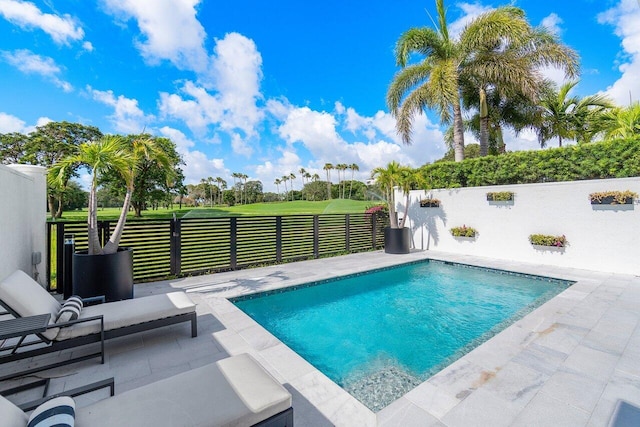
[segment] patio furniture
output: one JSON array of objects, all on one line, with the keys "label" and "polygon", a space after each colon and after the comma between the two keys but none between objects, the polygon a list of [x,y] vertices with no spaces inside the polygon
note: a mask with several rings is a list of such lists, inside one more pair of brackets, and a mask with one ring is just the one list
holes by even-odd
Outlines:
[{"label": "patio furniture", "polygon": [[[248,354],[240,354],[116,395],[75,410],[75,425],[79,427],[88,426],[92,427],[129,425],[138,427],[209,426],[232,426],[293,427],[292,395]],[[3,397],[0,397],[0,411],[7,421],[12,420],[14,426],[26,426],[28,417],[21,409]]]},{"label": "patio furniture", "polygon": [[[62,307],[60,303],[36,282],[25,273],[18,270],[0,282],[0,305],[16,318],[25,318],[42,315],[50,315],[49,322],[45,329],[31,330],[39,339],[28,343],[20,342],[20,349],[11,347],[0,349],[0,364],[93,343],[101,342],[101,350],[92,354],[79,356],[53,364],[39,367],[35,372],[99,356],[104,364],[104,340],[183,322],[191,322],[191,337],[197,337],[197,320],[195,305],[184,292],[175,292],[83,307],[77,319],[64,322],[57,322],[58,315]],[[24,371],[1,377],[0,381],[26,374]],[[31,349],[22,352],[28,345]]]}]

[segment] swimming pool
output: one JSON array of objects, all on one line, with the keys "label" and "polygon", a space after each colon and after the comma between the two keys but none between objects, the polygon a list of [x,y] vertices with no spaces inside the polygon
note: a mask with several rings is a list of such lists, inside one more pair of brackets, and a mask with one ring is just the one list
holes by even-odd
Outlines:
[{"label": "swimming pool", "polygon": [[413,388],[441,369],[566,288],[571,282],[439,262],[430,260],[362,274],[232,299],[233,303],[322,372],[374,411],[381,409]]}]

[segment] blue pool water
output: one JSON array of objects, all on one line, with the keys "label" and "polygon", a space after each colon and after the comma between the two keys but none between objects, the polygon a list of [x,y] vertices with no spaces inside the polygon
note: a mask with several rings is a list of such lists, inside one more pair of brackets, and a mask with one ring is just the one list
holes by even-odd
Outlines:
[{"label": "blue pool water", "polygon": [[316,284],[297,287],[291,291],[273,292],[235,299],[234,304],[317,368],[373,410],[379,410],[422,382],[439,370],[567,287],[570,282],[511,274],[484,269],[432,261],[427,261]]}]

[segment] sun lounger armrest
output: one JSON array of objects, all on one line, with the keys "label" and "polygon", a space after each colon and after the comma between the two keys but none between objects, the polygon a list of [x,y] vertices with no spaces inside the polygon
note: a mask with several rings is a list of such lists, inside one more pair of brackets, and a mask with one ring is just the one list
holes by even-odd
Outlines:
[{"label": "sun lounger armrest", "polygon": [[83,304],[83,305],[87,306],[88,305],[92,305],[101,304],[106,302],[106,298],[105,295],[99,295],[101,296],[96,296],[92,297],[82,298]]},{"label": "sun lounger armrest", "polygon": [[46,329],[68,327],[79,323],[83,323],[91,321],[95,321],[100,320],[101,326],[101,330],[104,331],[104,320],[102,315],[97,315],[99,316],[94,316],[83,318],[78,319],[65,322],[55,323],[48,325]]},{"label": "sun lounger armrest", "polygon": [[52,395],[18,405],[23,411],[27,412],[32,410],[49,400],[57,397],[64,396],[74,397],[89,393],[100,389],[110,387],[110,396],[114,396],[114,378],[112,377],[107,379],[96,382],[83,386],[68,390]]}]

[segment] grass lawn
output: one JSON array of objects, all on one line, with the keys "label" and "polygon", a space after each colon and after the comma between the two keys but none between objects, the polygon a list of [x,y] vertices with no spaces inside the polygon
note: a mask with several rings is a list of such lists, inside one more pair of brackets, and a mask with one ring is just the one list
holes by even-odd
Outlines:
[{"label": "grass lawn", "polygon": [[[227,217],[232,216],[260,216],[283,215],[326,214],[362,213],[366,208],[377,203],[370,201],[361,201],[342,199],[321,201],[303,201],[260,203],[227,207],[223,206],[188,208],[178,209],[177,205],[172,209],[146,210],[142,212],[142,219],[159,219],[172,218],[174,214],[179,218]],[[98,209],[98,220],[117,220],[120,210],[119,208]],[[62,220],[74,221],[87,219],[87,209],[77,211],[64,212]],[[133,213],[129,212],[129,218],[134,218]]]}]

